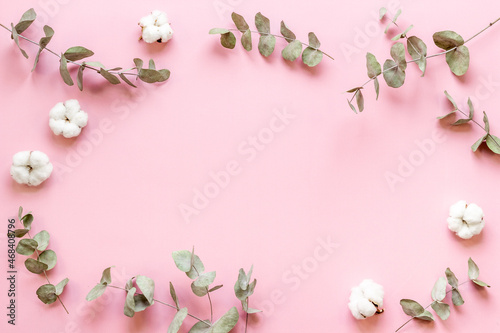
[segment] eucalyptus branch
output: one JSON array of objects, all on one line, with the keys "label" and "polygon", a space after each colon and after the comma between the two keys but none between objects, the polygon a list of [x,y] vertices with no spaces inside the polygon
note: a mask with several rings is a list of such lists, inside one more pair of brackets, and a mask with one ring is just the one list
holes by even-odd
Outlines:
[{"label": "eucalyptus branch", "polygon": [[[379,95],[379,85],[378,78],[381,74],[389,87],[396,88],[401,87],[405,82],[407,64],[416,63],[424,76],[428,59],[444,55],[446,56],[446,61],[452,73],[458,76],[464,75],[468,69],[470,60],[469,51],[465,44],[469,42],[490,28],[500,20],[500,17],[490,23],[484,28],[466,40],[456,33],[452,31],[446,31],[436,32],[433,36],[434,43],[444,51],[427,56],[427,47],[421,39],[415,36],[408,37],[407,34],[413,25],[401,33],[395,36],[392,40],[396,41],[402,38],[406,39],[407,43],[406,49],[412,58],[411,60],[406,60],[404,44],[397,42],[391,48],[391,59],[386,60],[382,69],[381,65],[371,53],[367,53],[367,72],[369,79],[361,85],[346,91],[354,94],[353,98],[348,99],[348,104],[355,113],[358,113],[352,102],[355,97],[358,105],[358,109],[361,113],[364,108],[364,100],[361,90],[370,82],[374,81],[377,100]],[[386,11],[381,11],[380,20],[384,17]],[[394,18],[389,25],[395,23]]]},{"label": "eucalyptus branch", "polygon": [[277,38],[285,39],[289,44],[282,50],[281,55],[285,60],[294,61],[301,56],[303,63],[310,67],[314,67],[321,62],[323,55],[334,61],[334,58],[320,49],[321,44],[316,36],[312,31],[308,35],[309,43],[302,42],[296,39],[296,35],[289,29],[282,20],[280,29],[281,35],[271,34],[270,24],[270,20],[259,12],[255,17],[255,23],[257,30],[251,30],[248,24],[242,16],[233,12],[231,16],[233,21],[237,29],[215,28],[210,30],[208,34],[219,34],[221,45],[226,48],[233,49],[236,44],[236,38],[232,31],[238,31],[242,33],[241,42],[245,50],[252,51],[252,34],[256,34],[260,35],[258,45],[258,49],[261,55],[268,57],[274,52]]},{"label": "eucalyptus branch", "polygon": [[[86,68],[99,74],[111,84],[120,84],[122,81],[131,86],[136,87],[126,76],[132,76],[146,83],[164,82],[170,77],[170,71],[166,69],[156,70],[155,64],[152,58],[149,62],[149,69],[142,68],[143,60],[136,58],[134,60],[135,67],[125,70],[120,67],[108,69],[100,62],[77,62],[80,60],[93,56],[94,52],[82,46],[75,46],[60,54],[46,47],[48,46],[54,34],[54,30],[46,24],[43,28],[45,36],[41,38],[39,42],[29,39],[21,34],[33,23],[36,18],[36,12],[31,8],[23,14],[20,20],[16,25],[12,24],[10,29],[6,26],[0,23],[1,27],[10,32],[13,39],[23,55],[28,59],[28,54],[22,49],[19,43],[19,38],[39,47],[34,63],[32,71],[36,69],[41,52],[45,50],[59,58],[60,65],[59,70],[62,78],[65,83],[70,86],[75,85],[67,67],[68,63],[79,67],[76,79],[78,88],[83,91],[83,73]],[[136,70],[136,73],[129,71]]]}]

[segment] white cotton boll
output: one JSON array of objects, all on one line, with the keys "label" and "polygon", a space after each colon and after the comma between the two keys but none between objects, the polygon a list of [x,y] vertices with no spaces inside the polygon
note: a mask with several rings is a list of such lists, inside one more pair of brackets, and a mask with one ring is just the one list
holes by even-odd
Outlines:
[{"label": "white cotton boll", "polygon": [[150,26],[155,24],[156,19],[153,15],[149,15],[142,18],[141,19],[139,23],[139,24],[141,27]]},{"label": "white cotton boll", "polygon": [[450,209],[449,213],[450,217],[462,218],[464,215],[466,208],[467,204],[465,200],[461,200],[459,201],[450,207]]},{"label": "white cotton boll", "polygon": [[358,310],[361,315],[365,317],[370,317],[374,315],[376,311],[376,308],[372,302],[365,298],[361,299],[360,299],[357,304]]},{"label": "white cotton boll", "polygon": [[457,232],[459,232],[462,227],[464,224],[463,220],[461,218],[449,217],[447,220],[449,229],[452,231]]},{"label": "white cotton boll", "polygon": [[467,223],[471,224],[476,223],[480,223],[483,219],[483,211],[480,207],[473,203],[466,208],[463,218]]},{"label": "white cotton boll", "polygon": [[468,229],[469,227],[469,231],[474,235],[476,235],[480,234],[480,233],[484,227],[484,222],[476,224],[469,224]]},{"label": "white cotton boll", "polygon": [[173,31],[170,25],[164,25],[158,28],[161,35],[162,42],[165,42],[171,39],[173,35]]},{"label": "white cotton boll", "polygon": [[465,239],[470,239],[473,235],[468,226],[465,226],[461,228],[457,234],[460,238]]},{"label": "white cotton boll", "polygon": [[88,121],[88,116],[85,111],[81,110],[79,102],[74,99],[61,103],[57,103],[51,110],[49,114],[49,126],[55,135],[62,135],[67,138],[77,137],[81,132],[82,128],[86,126]]},{"label": "white cotton boll", "polygon": [[150,43],[159,42],[164,43],[171,39],[173,35],[173,31],[168,21],[167,15],[163,12],[158,10],[154,10],[151,14],[142,18],[139,23],[142,29],[142,38],[145,42]]},{"label": "white cotton boll", "polygon": [[357,306],[357,302],[355,303],[352,302],[348,304],[348,308],[349,308],[352,314],[356,319],[361,320],[365,319],[366,318],[362,315],[361,314]]},{"label": "white cotton boll", "polygon": [[53,167],[47,155],[39,151],[25,151],[14,154],[13,161],[10,171],[12,177],[17,183],[24,184],[31,186],[35,186],[39,185],[48,178],[49,178],[53,170]]},{"label": "white cotton boll", "polygon": [[155,41],[161,40],[161,33],[159,27],[153,25],[151,26],[147,26],[143,28],[142,38],[145,42],[150,43],[157,42]]},{"label": "white cotton boll", "polygon": [[357,319],[364,319],[373,315],[384,311],[380,308],[383,304],[384,291],[382,286],[376,283],[372,280],[366,279],[360,285],[351,289],[351,294],[349,298],[349,302],[348,307],[351,311],[352,315]]}]

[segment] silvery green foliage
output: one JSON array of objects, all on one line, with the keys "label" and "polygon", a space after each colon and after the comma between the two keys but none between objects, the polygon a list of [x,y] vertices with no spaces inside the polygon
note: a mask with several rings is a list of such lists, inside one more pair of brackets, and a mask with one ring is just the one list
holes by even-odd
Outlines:
[{"label": "silvery green foliage", "polygon": [[244,269],[242,267],[239,271],[238,278],[234,286],[234,291],[237,298],[241,301],[243,310],[248,314],[254,313],[261,312],[261,310],[255,309],[249,307],[249,298],[254,292],[257,282],[256,278],[251,282],[251,277],[253,270],[253,264],[248,273],[249,274],[245,273]]},{"label": "silvery green foliage", "polygon": [[[409,319],[419,319],[429,321],[434,321],[434,317],[431,312],[425,310],[430,306],[442,320],[446,320],[450,315],[450,307],[444,300],[447,294],[452,293],[451,300],[455,306],[459,306],[465,303],[459,290],[459,286],[465,283],[460,284],[457,278],[450,268],[447,268],[445,272],[445,277],[440,277],[436,282],[431,292],[431,297],[433,301],[430,305],[425,308],[416,301],[409,299],[402,299],[400,303],[404,312],[413,318]],[[479,275],[479,269],[476,263],[470,257],[468,260],[468,276],[470,281],[481,287],[490,287],[488,284],[478,279]],[[410,321],[408,321],[395,331],[397,332],[409,322]],[[451,287],[447,291],[447,283]]]},{"label": "silvery green foliage", "polygon": [[268,57],[274,52],[276,44],[276,38],[280,38],[285,39],[288,44],[282,51],[281,54],[284,59],[293,62],[302,55],[302,62],[308,66],[313,67],[319,64],[325,55],[333,60],[333,58],[319,49],[321,44],[316,35],[312,31],[308,35],[308,44],[304,43],[296,39],[296,35],[289,29],[283,21],[281,21],[280,28],[281,35],[276,35],[271,33],[271,29],[270,20],[259,12],[255,17],[255,25],[258,31],[252,31],[243,16],[233,12],[231,16],[236,28],[236,29],[215,28],[210,30],[208,34],[219,34],[221,45],[226,48],[230,49],[234,49],[237,39],[232,31],[238,31],[242,33],[241,40],[241,44],[246,51],[251,51],[253,47],[252,42],[252,33],[259,34],[258,49],[261,55]]},{"label": "silvery green foliage", "polygon": [[500,154],[500,138],[490,133],[490,125],[487,114],[483,110],[483,120],[484,126],[480,125],[478,122],[473,119],[474,115],[474,107],[470,98],[468,100],[468,114],[458,108],[457,104],[447,91],[444,91],[444,93],[447,98],[453,106],[453,110],[447,114],[443,116],[437,117],[437,119],[442,119],[459,112],[467,118],[462,118],[455,121],[452,125],[455,126],[462,125],[471,122],[475,124],[484,130],[485,134],[478,139],[471,147],[472,151],[476,152],[479,147],[484,143],[486,143],[487,148],[491,151],[496,154]]},{"label": "silvery green foliage", "polygon": [[74,82],[67,65],[74,65],[78,66],[76,81],[79,90],[83,90],[83,75],[85,68],[94,71],[100,75],[106,80],[113,85],[120,84],[122,81],[131,86],[136,87],[128,77],[133,77],[147,83],[165,82],[170,76],[170,71],[167,69],[156,70],[154,62],[151,58],[148,68],[142,68],[143,60],[136,58],[133,61],[135,66],[124,71],[122,67],[108,68],[98,61],[80,62],[79,61],[93,56],[94,52],[82,46],[74,46],[69,48],[64,52],[59,55],[55,52],[46,48],[54,35],[54,30],[46,24],[43,28],[44,36],[37,42],[24,38],[21,34],[33,23],[36,18],[36,14],[33,7],[23,14],[19,22],[15,26],[11,22],[11,29],[4,27],[12,33],[12,37],[23,55],[28,58],[27,54],[21,47],[18,39],[23,38],[27,41],[37,45],[39,49],[36,55],[32,71],[36,68],[40,55],[43,50],[47,50],[60,58],[59,71],[64,82],[69,86],[73,86]]},{"label": "silvery green foliage", "polygon": [[[392,40],[397,42],[391,47],[390,54],[392,59],[388,59],[384,62],[382,71],[380,64],[374,55],[368,52],[366,57],[369,80],[360,86],[347,90],[347,93],[352,93],[353,95],[347,99],[349,107],[356,113],[364,111],[364,99],[360,89],[373,80],[376,94],[376,100],[379,96],[379,86],[378,77],[382,75],[387,85],[392,88],[400,88],[405,82],[407,64],[412,63],[416,63],[423,76],[426,74],[427,59],[437,56],[445,55],[447,65],[453,74],[457,76],[461,76],[465,74],[469,67],[470,59],[469,50],[464,44],[480,34],[500,20],[500,18],[490,24],[484,29],[467,40],[454,31],[447,30],[434,33],[433,38],[433,43],[444,51],[431,55],[427,55],[427,47],[423,40],[415,36],[407,36],[414,25],[411,25],[393,37]],[[399,28],[396,22],[402,10],[398,10],[394,17],[390,20],[384,32],[387,33],[390,26],[394,25]],[[381,8],[379,16],[380,20],[386,18],[387,12],[387,8]],[[493,137],[486,135],[480,142],[485,141],[488,145],[488,140],[493,144]],[[396,41],[406,39],[406,45]],[[411,59],[406,60],[406,52],[410,55]],[[500,146],[495,145],[495,149],[500,152]],[[357,109],[353,104],[354,99],[356,99]]]},{"label": "silvery green foliage", "polygon": [[[47,231],[43,230],[31,237],[30,232],[34,218],[31,212],[23,215],[23,208],[19,206],[18,217],[24,228],[13,230],[14,237],[22,238],[17,244],[16,251],[19,255],[30,256],[35,255],[35,258],[27,258],[25,261],[25,266],[28,271],[34,274],[44,274],[47,280],[48,284],[43,285],[37,289],[36,294],[41,301],[46,304],[52,304],[57,300],[64,290],[64,288],[69,281],[67,277],[55,285],[51,284],[47,277],[46,272],[54,268],[57,262],[57,254],[52,250],[47,250],[49,243],[50,235]],[[29,238],[23,238],[27,235]]]}]

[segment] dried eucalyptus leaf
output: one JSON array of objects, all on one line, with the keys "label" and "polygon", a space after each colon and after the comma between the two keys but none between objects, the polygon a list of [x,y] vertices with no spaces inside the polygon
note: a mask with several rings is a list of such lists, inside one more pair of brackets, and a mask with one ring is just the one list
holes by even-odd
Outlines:
[{"label": "dried eucalyptus leaf", "polygon": [[127,84],[135,88],[137,88],[126,76],[124,73],[120,73],[118,74],[121,79]]},{"label": "dried eucalyptus leaf", "polygon": [[61,295],[63,291],[65,286],[66,286],[69,281],[69,279],[67,278],[65,278],[55,286],[55,293],[57,296]]},{"label": "dried eucalyptus leaf", "polygon": [[239,314],[236,308],[237,307],[233,307],[217,321],[214,323],[208,332],[211,333],[227,333],[231,331],[235,326],[238,321],[239,317]]},{"label": "dried eucalyptus leaf", "polygon": [[96,299],[102,295],[105,291],[107,286],[102,284],[98,284],[94,287],[93,287],[87,295],[86,298],[87,301],[91,301]]},{"label": "dried eucalyptus leaf", "polygon": [[257,279],[254,279],[254,281],[248,285],[248,286],[244,291],[241,287],[239,281],[236,282],[234,288],[235,295],[240,301],[244,301],[254,293],[254,290],[257,283]]},{"label": "dried eucalyptus leaf", "polygon": [[453,288],[452,291],[452,301],[454,305],[459,306],[464,304],[464,301],[461,295],[461,294],[458,289]]},{"label": "dried eucalyptus leaf", "polygon": [[308,35],[309,43],[309,47],[316,49],[318,49],[321,45],[321,44],[318,39],[316,35],[312,32],[311,31]]},{"label": "dried eucalyptus leaf", "polygon": [[167,333],[177,333],[179,330],[185,318],[186,318],[188,313],[188,308],[184,307],[177,312],[168,328],[168,329]]},{"label": "dried eucalyptus leaf", "polygon": [[30,213],[29,213],[25,215],[21,218],[21,221],[24,227],[29,230],[31,229],[31,226],[34,219],[33,215]]},{"label": "dried eucalyptus leaf", "polygon": [[45,25],[43,28],[45,36],[40,39],[39,44],[39,49],[36,55],[33,68],[32,67],[32,71],[34,71],[38,63],[40,54],[46,47],[48,45],[52,38],[54,34],[54,30],[49,26]]},{"label": "dried eucalyptus leaf", "polygon": [[229,30],[224,28],[214,28],[209,31],[209,34],[224,34],[229,32]]},{"label": "dried eucalyptus leaf", "polygon": [[412,58],[417,64],[419,68],[422,72],[422,76],[426,75],[425,74],[427,61],[426,57],[427,55],[427,46],[422,40],[414,36],[412,36],[407,39],[407,46],[408,52]]},{"label": "dried eucalyptus leaf", "polygon": [[486,138],[486,143],[488,147],[492,152],[496,154],[500,154],[500,138],[490,134],[488,134]]},{"label": "dried eucalyptus leaf", "polygon": [[408,315],[414,317],[418,317],[418,316],[423,314],[425,310],[424,309],[419,303],[410,299],[404,299],[400,300],[400,305],[401,305],[404,312]]},{"label": "dried eucalyptus leaf", "polygon": [[473,152],[476,152],[479,147],[484,141],[487,138],[488,134],[485,134],[485,135],[481,137],[478,141],[475,142],[471,148]]},{"label": "dried eucalyptus leaf", "polygon": [[64,54],[67,60],[72,61],[77,61],[91,56],[95,54],[90,50],[84,47],[80,46],[76,46],[68,49]]},{"label": "dried eucalyptus leaf", "polygon": [[398,10],[394,16],[392,22],[395,23],[400,15],[401,15],[402,11],[403,10],[399,9]]},{"label": "dried eucalyptus leaf", "polygon": [[149,69],[141,69],[139,72],[139,79],[147,83],[151,83],[162,82],[168,79],[170,71],[166,70],[168,72],[160,72],[164,70],[158,71]]},{"label": "dried eucalyptus leaf", "polygon": [[448,304],[437,301],[431,304],[432,309],[434,310],[439,317],[443,320],[447,320],[450,315],[450,308]]},{"label": "dried eucalyptus leaf", "polygon": [[367,74],[370,79],[376,77],[381,74],[381,66],[374,55],[373,54],[368,52],[366,55],[366,60]]},{"label": "dried eucalyptus leaf", "polygon": [[357,114],[357,111],[354,106],[348,98],[347,101],[350,107],[354,112],[355,113]]},{"label": "dried eucalyptus leaf", "polygon": [[114,85],[118,84],[122,83],[121,82],[117,76],[101,68],[98,72],[98,73],[102,76],[109,82]]},{"label": "dried eucalyptus leaf", "polygon": [[382,7],[381,9],[380,7],[379,14],[379,20],[380,20],[386,15],[387,11],[388,10],[384,7]]},{"label": "dried eucalyptus leaf", "polygon": [[33,241],[34,240],[38,243],[37,250],[42,251],[44,251],[48,246],[50,238],[50,234],[47,231],[43,230],[42,230],[33,237]]},{"label": "dried eucalyptus leaf", "polygon": [[182,250],[180,251],[174,251],[172,254],[173,259],[178,269],[184,272],[189,272],[191,269],[191,252],[190,252],[186,250]]},{"label": "dried eucalyptus leaf", "polygon": [[247,276],[242,267],[239,271],[237,282],[239,283],[239,287],[243,290],[246,290],[248,287],[249,281],[247,278]]},{"label": "dried eucalyptus leaf", "polygon": [[103,272],[101,277],[100,284],[107,285],[107,284],[111,284],[112,281],[111,276],[111,268],[115,267],[113,266],[109,266],[111,267],[106,268]]},{"label": "dried eucalyptus leaf", "polygon": [[463,124],[467,123],[472,119],[459,119],[453,123],[452,122],[452,126],[462,125]]},{"label": "dried eucalyptus leaf", "polygon": [[296,35],[288,28],[284,22],[285,21],[281,21],[280,27],[280,31],[283,37],[285,37],[286,41],[289,43],[296,40]]},{"label": "dried eucalyptus leaf", "polygon": [[207,287],[211,284],[212,284],[216,276],[216,272],[214,271],[210,272],[200,274],[200,276],[193,282],[194,286],[201,288],[202,287]]},{"label": "dried eucalyptus leaf", "polygon": [[23,14],[20,20],[16,25],[15,28],[18,34],[20,34],[23,32],[35,21],[36,17],[36,13],[33,8],[30,8],[30,9],[23,13]]},{"label": "dried eucalyptus leaf", "polygon": [[159,80],[156,82],[163,82],[169,79],[170,75],[170,71],[167,69],[159,69],[158,72],[160,76]]},{"label": "dried eucalyptus leaf", "polygon": [[456,103],[453,98],[449,95],[449,94],[445,89],[444,93],[448,99],[452,104],[453,105],[455,110],[459,109],[458,108]]},{"label": "dried eucalyptus leaf", "polygon": [[472,120],[474,115],[474,107],[470,98],[468,98],[468,102],[469,114],[469,119]]},{"label": "dried eucalyptus leaf", "polygon": [[191,261],[190,259],[190,264],[192,262],[192,266],[191,269],[185,274],[191,279],[195,279],[201,274],[204,272],[205,268],[200,258],[196,255],[194,255],[192,261]]},{"label": "dried eucalyptus leaf", "polygon": [[303,63],[310,67],[314,67],[320,63],[323,57],[323,52],[319,50],[310,47],[306,47],[308,48],[305,48],[302,54],[302,59]]},{"label": "dried eucalyptus leaf", "polygon": [[154,305],[154,301],[150,303],[143,294],[136,294],[138,295],[134,295],[135,311],[135,312],[139,312],[143,311],[150,306]]},{"label": "dried eucalyptus leaf", "polygon": [[127,293],[125,302],[124,307],[124,314],[129,317],[133,317],[135,314],[135,308],[134,295],[136,291],[136,288],[131,288]]},{"label": "dried eucalyptus leaf", "polygon": [[35,260],[31,258],[28,258],[25,262],[25,266],[27,269],[29,271],[35,274],[40,274],[44,272],[44,271],[48,269],[48,265],[40,261]]},{"label": "dried eucalyptus leaf", "polygon": [[485,131],[486,131],[488,135],[490,131],[490,126],[487,114],[483,110],[483,121],[485,125]]},{"label": "dried eucalyptus leaf", "polygon": [[21,220],[22,218],[23,208],[21,205],[18,210],[18,219]]},{"label": "dried eucalyptus leaf", "polygon": [[136,283],[139,288],[150,304],[152,304],[154,295],[155,285],[154,281],[150,278],[142,275],[138,275],[136,278]]},{"label": "dried eucalyptus leaf", "polygon": [[458,288],[458,280],[455,275],[450,269],[451,268],[447,268],[445,272],[449,285],[453,288]]},{"label": "dried eucalyptus leaf", "polygon": [[468,275],[469,279],[473,280],[478,278],[479,276],[479,269],[477,265],[472,259],[473,258],[469,258],[468,261]]},{"label": "dried eucalyptus leaf", "polygon": [[217,285],[208,290],[208,292],[213,292],[223,287],[223,285]]},{"label": "dried eucalyptus leaf", "polygon": [[396,41],[402,38],[406,37],[407,33],[415,26],[411,25],[401,33],[393,37],[391,40]]},{"label": "dried eucalyptus leaf", "polygon": [[170,281],[170,294],[178,310],[180,308],[179,301],[173,285]]},{"label": "dried eucalyptus leaf", "polygon": [[15,28],[11,22],[12,37],[14,40],[19,49],[25,58],[28,59],[29,57],[25,51],[20,47],[19,41],[19,37],[17,32]]},{"label": "dried eucalyptus leaf", "polygon": [[192,291],[196,296],[201,297],[205,296],[208,292],[208,291],[207,287],[197,287],[194,283],[191,283],[191,287]]},{"label": "dried eucalyptus leaf", "polygon": [[440,120],[445,118],[456,113],[456,110],[453,111],[443,116],[442,116],[436,118]]},{"label": "dried eucalyptus leaf", "polygon": [[[149,67],[147,68],[155,70],[156,68],[156,67],[155,63],[153,59],[150,59],[149,62]],[[113,70],[112,68],[111,70]],[[115,68],[114,70],[116,70]]]},{"label": "dried eucalyptus leaf", "polygon": [[384,79],[389,87],[396,88],[397,88],[401,87],[404,83],[405,79],[405,72],[399,68],[399,67],[395,61],[388,59],[384,62],[384,70],[383,75]]},{"label": "dried eucalyptus leaf", "polygon": [[417,316],[416,318],[423,320],[430,321],[434,321],[434,319],[433,314],[426,310],[422,314]]},{"label": "dried eucalyptus leaf", "polygon": [[64,55],[65,54],[61,54],[60,65],[60,74],[63,79],[63,80],[67,85],[71,86],[74,84],[69,72],[67,68],[67,60]]},{"label": "dried eucalyptus leaf", "polygon": [[362,94],[361,90],[358,90],[355,96],[356,96],[356,100],[359,112],[362,112],[364,109],[364,98]]},{"label": "dried eucalyptus leaf", "polygon": [[446,288],[447,282],[445,278],[444,277],[440,277],[436,282],[432,290],[431,295],[433,300],[436,301],[441,301],[445,298],[446,294]]},{"label": "dried eucalyptus leaf", "polygon": [[38,245],[37,241],[33,239],[24,239],[20,240],[16,248],[16,252],[19,254],[28,256],[32,255],[35,251],[37,249]]},{"label": "dried eucalyptus leaf", "polygon": [[259,13],[256,14],[255,19],[255,24],[259,33],[262,34],[269,34],[270,32],[270,20],[259,12]]},{"label": "dried eucalyptus leaf", "polygon": [[129,290],[133,287],[133,281],[135,278],[136,277],[131,277],[133,278],[128,279],[125,285],[125,289],[128,291]]},{"label": "dried eucalyptus leaf", "polygon": [[446,53],[446,61],[450,69],[456,76],[460,76],[464,75],[467,71],[469,67],[470,57],[468,48],[464,45],[460,45],[454,50]]},{"label": "dried eucalyptus leaf", "polygon": [[246,30],[243,34],[241,38],[241,41],[242,45],[246,51],[251,51],[252,49],[252,35],[250,30]]},{"label": "dried eucalyptus leaf", "polygon": [[79,66],[77,74],[77,85],[80,91],[83,91],[83,72],[85,68],[83,65],[81,66]]},{"label": "dried eucalyptus leaf", "polygon": [[205,320],[203,321],[199,321],[195,324],[192,327],[189,331],[188,333],[208,333],[210,329],[210,326],[206,323],[210,323],[210,321],[209,320]]},{"label": "dried eucalyptus leaf", "polygon": [[448,31],[443,31],[437,32],[433,34],[433,38],[435,45],[442,49],[447,50],[460,46],[464,44],[464,39],[459,35],[456,32],[447,30]]},{"label": "dried eucalyptus leaf", "polygon": [[479,286],[483,287],[487,287],[490,288],[491,286],[486,283],[482,281],[477,279],[473,279],[472,282]]},{"label": "dried eucalyptus leaf", "polygon": [[273,52],[275,47],[276,40],[275,36],[271,35],[261,35],[259,39],[258,48],[260,54],[266,57],[270,56]]},{"label": "dried eucalyptus leaf", "polygon": [[243,33],[249,30],[249,26],[243,17],[243,16],[240,15],[234,12],[231,15],[231,17],[238,30]]},{"label": "dried eucalyptus leaf", "polygon": [[234,48],[236,44],[236,39],[235,35],[231,32],[226,32],[228,33],[221,34],[220,39],[221,45],[226,48],[230,49],[234,49]]},{"label": "dried eucalyptus leaf", "polygon": [[36,293],[39,299],[45,304],[50,304],[54,303],[57,299],[56,290],[55,286],[51,284],[46,284],[41,286],[37,289]]},{"label": "dried eucalyptus leaf", "polygon": [[377,78],[375,76],[374,81],[374,86],[376,93],[376,100],[378,100],[379,94],[379,82]]},{"label": "dried eucalyptus leaf", "polygon": [[405,57],[405,48],[403,44],[401,43],[395,43],[391,48],[390,52],[391,56],[397,64],[400,69],[405,70],[407,66],[406,60]]},{"label": "dried eucalyptus leaf", "polygon": [[44,270],[50,270],[55,267],[57,261],[57,257],[55,252],[51,250],[47,250],[43,252],[40,255],[38,260],[41,262],[46,264],[47,266],[48,267]]},{"label": "dried eucalyptus leaf", "polygon": [[[134,58],[133,61],[138,71],[140,72],[141,68],[142,70],[143,64],[143,60],[139,58]],[[103,68],[105,67],[101,66],[99,67]]]},{"label": "dried eucalyptus leaf", "polygon": [[345,92],[349,93],[353,93],[356,92],[361,89],[365,89],[362,87],[356,87],[351,89],[350,89]]},{"label": "dried eucalyptus leaf", "polygon": [[15,237],[21,238],[22,237],[28,233],[30,231],[27,229],[16,229],[14,232]]},{"label": "dried eucalyptus leaf", "polygon": [[295,40],[291,42],[282,50],[282,56],[285,60],[294,61],[301,55],[302,51],[302,44],[299,40]]}]

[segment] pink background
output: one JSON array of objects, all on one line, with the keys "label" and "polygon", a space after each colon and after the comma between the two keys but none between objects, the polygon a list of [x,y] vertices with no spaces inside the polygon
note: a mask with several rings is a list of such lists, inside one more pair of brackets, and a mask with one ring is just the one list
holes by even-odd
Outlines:
[{"label": "pink background", "polygon": [[[3,3],[0,23],[16,22],[25,10],[34,6],[42,22],[51,25],[56,33],[49,47],[58,52],[79,44],[96,52],[93,58],[109,66],[133,67],[132,58],[155,59],[158,67],[172,70],[170,81],[161,85],[112,86],[87,70],[84,93],[64,85],[59,76],[57,58],[45,52],[36,71],[30,73],[37,47],[21,42],[31,59],[24,59],[4,30],[0,39],[0,73],[2,110],[0,125],[1,217],[5,224],[21,205],[35,213],[34,232],[45,229],[52,235],[50,246],[59,256],[58,264],[48,275],[55,282],[71,278],[62,298],[71,313],[67,316],[57,302],[48,307],[37,300],[35,291],[45,280],[27,272],[18,256],[18,324],[13,329],[2,314],[1,330],[24,332],[37,328],[44,332],[165,332],[175,311],[158,304],[130,319],[122,314],[124,296],[119,290],[108,290],[104,299],[87,304],[84,296],[97,283],[104,268],[115,264],[114,281],[121,287],[130,276],[144,274],[156,280],[156,298],[170,302],[168,282],[175,284],[181,301],[193,314],[208,317],[208,301],[191,295],[188,278],[175,268],[170,252],[195,246],[207,269],[217,271],[216,282],[226,286],[213,294],[216,316],[239,304],[232,289],[239,268],[253,265],[258,284],[250,305],[266,311],[253,317],[247,332],[392,332],[408,319],[399,306],[400,298],[412,298],[427,306],[433,284],[449,266],[463,282],[467,277],[467,258],[473,257],[481,269],[480,277],[494,287],[482,291],[468,283],[461,288],[466,304],[453,310],[449,320],[432,323],[412,322],[401,332],[500,332],[500,270],[498,262],[500,229],[497,194],[500,158],[483,148],[474,154],[469,147],[483,134],[476,126],[450,127],[451,120],[438,121],[434,118],[451,110],[442,92],[447,89],[463,107],[469,95],[474,98],[478,121],[482,110],[488,111],[493,133],[500,133],[499,96],[500,70],[499,25],[468,44],[471,54],[470,71],[462,78],[452,76],[442,57],[430,59],[424,79],[414,64],[408,65],[406,85],[396,91],[381,82],[380,100],[376,102],[371,84],[365,88],[367,110],[358,116],[349,109],[342,92],[366,81],[365,54],[372,51],[382,63],[388,56],[394,29],[386,36],[375,14],[387,1],[256,1],[234,0],[186,1],[143,1],[132,4],[116,1],[41,0]],[[335,57],[310,70],[301,63],[287,63],[279,56],[285,41],[278,40],[276,52],[267,59],[258,54],[255,35],[253,52],[248,53],[238,44],[234,50],[223,49],[208,30],[214,27],[232,27],[230,14],[234,9],[250,22],[258,10],[271,19],[273,33],[278,33],[281,19],[305,42],[308,31],[314,31],[322,43],[322,49]],[[400,26],[416,25],[411,33],[426,41],[430,54],[439,52],[431,37],[435,31],[451,29],[468,38],[499,16],[498,1],[467,2],[423,1],[401,3]],[[40,150],[48,154],[56,168],[48,181],[38,188],[21,187],[8,176],[12,154],[22,150]],[[91,119],[79,138],[70,140],[54,136],[48,126],[48,113],[55,103],[76,97]],[[448,231],[446,221],[449,206],[461,198],[479,204],[485,211],[486,227],[481,235],[465,242]],[[363,321],[354,320],[347,307],[351,287],[370,277],[385,287],[385,314]],[[168,12],[175,36],[167,45],[149,45],[138,41],[138,20],[154,8]],[[240,172],[187,223],[178,209],[183,204],[191,205],[196,192],[212,182],[211,172],[220,172],[233,160]],[[386,172],[397,174],[401,160],[412,158],[420,165],[403,171],[402,180],[391,187],[386,179]],[[268,129],[277,111],[294,115],[271,140]],[[248,138],[260,134],[267,143],[250,159]],[[6,279],[1,279],[2,309],[8,303]],[[42,31],[40,26],[29,29],[25,35],[38,40]],[[329,239],[334,245],[329,253],[315,249]],[[2,251],[7,251],[5,232],[1,232]],[[426,155],[416,142],[428,142]],[[243,332],[243,315],[234,332]],[[303,267],[301,275],[294,274],[294,267]],[[358,53],[342,52],[349,46]],[[7,271],[5,254],[1,266]]]}]

